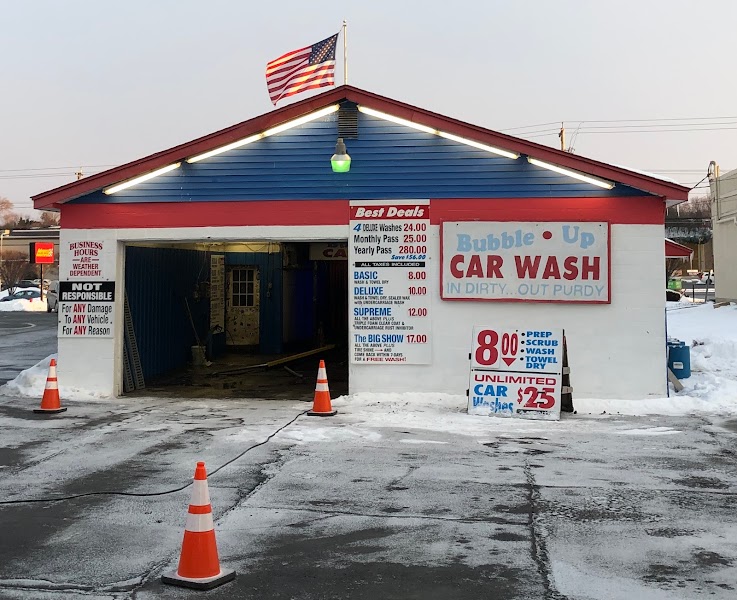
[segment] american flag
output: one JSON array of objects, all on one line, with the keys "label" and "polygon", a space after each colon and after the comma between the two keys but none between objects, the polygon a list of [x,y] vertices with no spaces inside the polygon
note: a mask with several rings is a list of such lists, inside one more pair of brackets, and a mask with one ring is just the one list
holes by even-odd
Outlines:
[{"label": "american flag", "polygon": [[272,103],[276,105],[279,100],[310,89],[334,85],[335,56],[338,33],[328,38],[310,46],[292,51],[268,63],[266,70],[266,78],[267,86]]}]

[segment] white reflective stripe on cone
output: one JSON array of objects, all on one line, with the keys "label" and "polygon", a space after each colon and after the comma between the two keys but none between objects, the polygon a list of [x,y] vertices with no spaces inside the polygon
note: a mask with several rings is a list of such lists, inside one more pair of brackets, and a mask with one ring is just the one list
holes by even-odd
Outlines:
[{"label": "white reflective stripe on cone", "polygon": [[177,571],[176,578],[181,580],[202,583],[207,583],[215,580],[220,578],[225,572],[221,569],[217,575],[209,577],[201,578],[193,578],[181,576]]},{"label": "white reflective stripe on cone", "polygon": [[319,368],[318,373],[318,379],[326,380],[327,378],[326,369],[324,368]]},{"label": "white reflective stripe on cone", "polygon": [[185,526],[185,530],[191,532],[207,532],[215,529],[211,512],[204,514],[192,514],[188,513]]},{"label": "white reflective stripe on cone", "polygon": [[58,389],[58,383],[55,381],[47,381],[47,383],[45,389],[50,390]]},{"label": "white reflective stripe on cone", "polygon": [[202,506],[211,504],[208,489],[207,480],[194,480],[190,504],[198,506]]},{"label": "white reflective stripe on cone", "polygon": [[325,392],[329,391],[329,387],[327,383],[317,383],[316,386],[315,391],[324,392]]}]

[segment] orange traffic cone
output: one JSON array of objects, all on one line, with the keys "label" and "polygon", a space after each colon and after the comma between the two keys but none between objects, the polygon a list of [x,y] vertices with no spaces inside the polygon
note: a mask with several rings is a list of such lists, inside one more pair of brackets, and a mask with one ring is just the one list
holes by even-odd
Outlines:
[{"label": "orange traffic cone", "polygon": [[59,396],[56,370],[56,359],[51,359],[45,388],[42,399],[40,408],[32,410],[35,413],[41,413],[50,414],[59,413],[67,410],[67,407],[61,407],[60,397]]},{"label": "orange traffic cone", "polygon": [[211,589],[234,579],[235,570],[220,568],[206,474],[205,463],[200,461],[196,465],[192,494],[188,512],[179,563],[177,571],[162,575],[162,583],[203,590]]},{"label": "orange traffic cone", "polygon": [[337,410],[332,409],[328,382],[324,360],[320,360],[314,397],[313,409],[306,413],[311,416],[332,416],[337,414]]}]

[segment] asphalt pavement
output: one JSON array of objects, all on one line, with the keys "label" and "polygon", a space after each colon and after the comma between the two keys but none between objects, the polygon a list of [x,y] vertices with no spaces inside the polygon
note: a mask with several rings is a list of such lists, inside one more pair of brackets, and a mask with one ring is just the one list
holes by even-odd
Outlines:
[{"label": "asphalt pavement", "polygon": [[55,313],[17,311],[19,312],[0,312],[0,385],[16,377],[21,371],[30,367],[48,356],[57,352],[57,320],[59,316]]},{"label": "asphalt pavement", "polygon": [[410,427],[411,416],[375,405],[375,417],[341,399],[336,417],[322,418],[303,416],[304,403],[283,401],[145,399],[66,403],[70,410],[52,418],[34,415],[30,400],[0,397],[0,530],[0,599],[112,599],[190,598],[197,593],[160,584],[161,572],[176,568],[191,489],[172,491],[190,482],[197,459],[206,461],[222,566],[237,569],[237,580],[206,593],[206,598],[283,599],[566,599],[733,599],[737,593],[737,483],[736,422],[716,418],[633,417],[564,415],[562,422],[524,422],[467,415],[469,434],[443,430],[442,418],[431,428]]},{"label": "asphalt pavement", "polygon": [[707,302],[715,300],[715,285],[713,281],[708,283],[695,280],[682,279],[681,282],[683,295],[697,302]]},{"label": "asphalt pavement", "polygon": [[[69,411],[51,417],[32,413],[39,400],[0,395],[0,599],[5,600],[141,600],[164,598],[311,600],[473,599],[732,600],[737,594],[737,421],[706,415],[674,417],[563,414],[561,422],[536,422],[469,416],[460,404],[456,413],[434,413],[432,405],[336,400],[337,417],[306,417],[304,402],[242,398],[211,400],[169,397],[116,399],[84,402],[62,398]],[[197,460],[206,461],[221,564],[237,570],[236,580],[209,592],[194,592],[161,584],[161,574],[177,567],[190,493],[189,487]],[[55,314],[0,313],[2,378],[7,379],[56,350]]]}]

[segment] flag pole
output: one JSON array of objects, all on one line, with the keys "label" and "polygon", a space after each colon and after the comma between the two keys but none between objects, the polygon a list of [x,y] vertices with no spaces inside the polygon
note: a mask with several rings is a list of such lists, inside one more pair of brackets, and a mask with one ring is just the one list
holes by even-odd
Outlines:
[{"label": "flag pole", "polygon": [[344,85],[348,85],[348,74],[347,51],[347,21],[343,19],[343,26],[342,24],[343,34],[343,40],[344,62]]}]

